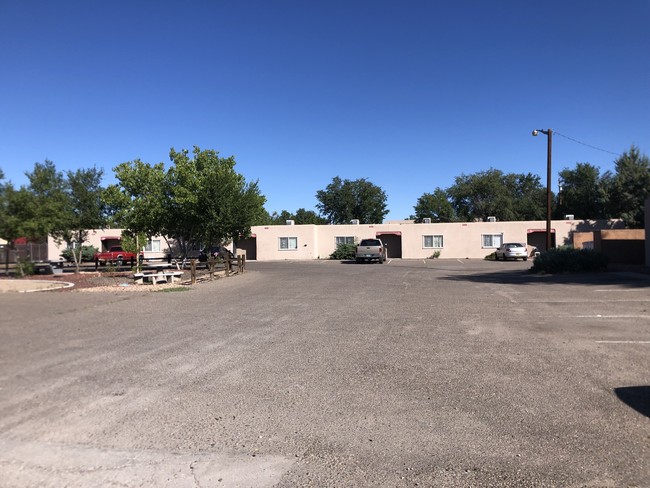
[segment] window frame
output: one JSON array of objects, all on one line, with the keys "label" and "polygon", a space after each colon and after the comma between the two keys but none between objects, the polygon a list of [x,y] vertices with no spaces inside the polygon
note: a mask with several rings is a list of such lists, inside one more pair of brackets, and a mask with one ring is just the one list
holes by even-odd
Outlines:
[{"label": "window frame", "polygon": [[[160,239],[149,239],[145,245],[143,249],[144,252],[161,252],[161,245],[162,243]],[[152,245],[157,242],[157,246]],[[158,247],[155,250],[154,247]]]},{"label": "window frame", "polygon": [[[335,245],[338,247],[339,243],[346,244],[355,244],[356,242],[356,236],[343,235],[341,236],[335,236]],[[342,239],[344,240],[340,242],[341,238]]]},{"label": "window frame", "polygon": [[[278,237],[278,250],[281,251],[296,251],[298,248],[298,237],[296,236],[285,236],[281,237]],[[286,240],[287,246],[283,248],[282,244],[283,240]],[[295,247],[291,247],[291,242],[294,242]]]},{"label": "window frame", "polygon": [[[444,235],[440,234],[423,234],[422,237],[422,249],[444,249]],[[432,244],[431,246],[426,246],[426,238],[431,238]],[[439,238],[440,246],[436,246],[436,238]]]},{"label": "window frame", "polygon": [[[498,249],[504,242],[503,237],[503,233],[485,233],[481,235],[481,248],[486,249]],[[486,237],[491,237],[491,244],[486,246]],[[499,237],[499,242],[496,246],[494,242],[494,237]]]}]

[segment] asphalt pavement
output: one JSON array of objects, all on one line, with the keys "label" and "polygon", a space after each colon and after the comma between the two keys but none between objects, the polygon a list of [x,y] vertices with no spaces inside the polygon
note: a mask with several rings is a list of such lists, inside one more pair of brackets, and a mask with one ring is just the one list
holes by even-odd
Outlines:
[{"label": "asphalt pavement", "polygon": [[13,487],[163,486],[168,487],[423,486],[452,487],[650,487],[650,276],[626,272],[541,277],[527,272],[531,262],[492,262],[477,260],[393,260],[385,264],[358,264],[329,261],[248,263],[246,274],[197,285],[185,292],[120,293],[53,292],[0,295],[0,486]]}]

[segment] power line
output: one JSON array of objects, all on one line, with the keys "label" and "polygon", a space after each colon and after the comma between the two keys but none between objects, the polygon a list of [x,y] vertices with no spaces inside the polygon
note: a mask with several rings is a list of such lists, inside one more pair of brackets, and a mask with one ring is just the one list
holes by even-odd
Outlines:
[{"label": "power line", "polygon": [[620,154],[600,148],[580,141],[560,133],[556,131],[553,131],[553,133],[560,136],[577,143],[585,146],[599,151],[617,156]]}]

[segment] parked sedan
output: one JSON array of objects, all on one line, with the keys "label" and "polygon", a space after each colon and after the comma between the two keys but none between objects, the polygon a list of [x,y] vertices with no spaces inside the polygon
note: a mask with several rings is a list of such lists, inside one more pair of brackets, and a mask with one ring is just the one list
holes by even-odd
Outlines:
[{"label": "parked sedan", "polygon": [[517,260],[516,259],[520,258],[525,261],[529,260],[528,259],[528,254],[526,245],[519,243],[503,243],[495,252],[495,259],[499,261],[502,257],[504,260],[511,259]]}]

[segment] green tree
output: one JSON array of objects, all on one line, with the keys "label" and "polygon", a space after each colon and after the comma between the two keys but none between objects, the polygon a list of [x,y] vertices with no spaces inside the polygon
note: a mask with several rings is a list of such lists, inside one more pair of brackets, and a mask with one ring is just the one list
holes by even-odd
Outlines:
[{"label": "green tree", "polygon": [[415,206],[414,205],[415,214],[410,217],[418,222],[422,222],[424,218],[430,218],[432,222],[451,222],[455,220],[455,214],[454,209],[445,190],[438,187],[431,193],[425,193],[419,197]]},{"label": "green tree", "polygon": [[579,219],[600,219],[605,217],[606,200],[606,194],[603,190],[598,168],[588,163],[576,163],[575,169],[566,168],[559,172],[560,186],[560,191],[557,197],[556,218],[560,218],[570,213]]},{"label": "green tree", "polygon": [[264,224],[269,225],[285,225],[288,220],[293,220],[296,225],[309,224],[314,224],[319,225],[326,224],[328,221],[311,210],[307,210],[303,208],[299,208],[294,214],[286,210],[282,210],[280,213],[274,212],[270,214],[267,220]]},{"label": "green tree", "polygon": [[[26,172],[30,184],[16,192],[12,187],[5,185],[3,191],[6,196],[4,199],[11,209],[7,211],[11,215],[11,219],[7,218],[4,225],[7,229],[13,225],[13,231],[30,240],[45,240],[50,234],[59,242],[63,241],[80,251],[73,253],[78,273],[81,260],[80,254],[83,245],[87,240],[89,229],[101,228],[105,222],[102,201],[102,189],[100,185],[103,172],[95,168],[67,172],[67,177],[57,170],[53,161],[47,160],[43,163],[36,163],[32,172]],[[20,224],[11,224],[12,219],[18,219]]]},{"label": "green tree", "polygon": [[104,199],[110,220],[113,226],[129,229],[136,233],[143,233],[149,237],[159,234],[165,236],[174,218],[168,213],[174,209],[169,199],[167,175],[163,162],[152,165],[137,159],[133,161],[122,163],[113,169],[118,183],[108,186],[104,193]]},{"label": "green tree", "polygon": [[252,220],[251,225],[254,226],[268,225],[272,225],[272,217],[270,213],[263,207],[259,214]]},{"label": "green tree", "polygon": [[547,214],[546,205],[546,188],[541,184],[539,176],[530,173],[524,174],[515,174],[511,173],[505,175],[504,179],[507,193],[512,204],[510,220],[516,221],[535,220],[540,220],[545,219]]},{"label": "green tree", "polygon": [[387,196],[382,189],[365,179],[349,180],[342,180],[337,175],[324,190],[320,190],[316,193],[316,197],[319,202],[316,206],[322,216],[324,216],[327,222],[333,224],[347,224],[353,219],[357,219],[362,223],[381,223],[388,212],[386,204]]},{"label": "green tree", "polygon": [[187,150],[176,151],[172,148],[170,152],[171,167],[166,171],[162,163],[151,165],[138,160],[121,164],[114,169],[119,184],[107,190],[107,197],[115,219],[120,221],[131,233],[143,233],[148,236],[160,235],[175,239],[185,256],[191,244],[200,243],[205,245],[219,244],[250,235],[250,226],[264,219],[266,212],[263,206],[266,198],[260,193],[257,182],[246,182],[245,178],[235,171],[235,157],[221,158],[215,150],[202,150],[195,146],[192,153]]},{"label": "green tree", "polygon": [[274,212],[270,214],[270,218],[269,225],[285,225],[287,220],[294,220],[294,215],[290,213],[290,212],[286,210],[282,210],[280,213]]},{"label": "green tree", "polygon": [[528,220],[538,220],[544,218],[545,212],[545,190],[541,185],[539,176],[530,174],[504,174],[501,170],[491,169],[469,175],[462,175],[455,178],[455,184],[446,191],[450,197],[457,216],[462,220],[470,221],[476,219],[486,220],[488,216],[494,216],[501,220],[507,221]]},{"label": "green tree", "polygon": [[620,217],[625,223],[628,228],[644,228],[644,210],[645,200],[650,194],[650,159],[635,146],[631,146],[630,150],[622,154],[615,162],[615,174],[606,173],[603,178],[603,183],[609,198],[609,214],[614,217]]},{"label": "green tree", "polygon": [[29,216],[26,211],[31,207],[32,195],[24,188],[16,189],[10,181],[4,181],[4,174],[0,169],[0,238],[8,242],[5,248],[5,274],[8,274],[9,252],[15,248],[15,241],[19,238],[27,235],[27,225]]},{"label": "green tree", "polygon": [[64,242],[69,246],[77,251],[72,253],[77,273],[79,272],[82,259],[82,251],[84,243],[87,242],[90,230],[102,228],[106,225],[106,215],[103,194],[104,190],[101,184],[103,170],[94,167],[89,169],[81,169],[66,172],[67,178],[64,183],[65,197],[65,204],[63,212],[56,221],[51,233],[55,240]]},{"label": "green tree", "polygon": [[320,225],[327,224],[327,220],[316,213],[312,210],[307,210],[303,208],[299,208],[295,213],[293,219],[297,225],[307,224],[311,224]]},{"label": "green tree", "polygon": [[64,226],[63,221],[68,210],[68,196],[66,192],[66,183],[63,173],[59,172],[52,161],[46,159],[44,163],[35,163],[33,171],[25,173],[29,181],[27,189],[31,196],[25,209],[25,237],[35,240],[43,240],[55,230]]}]

